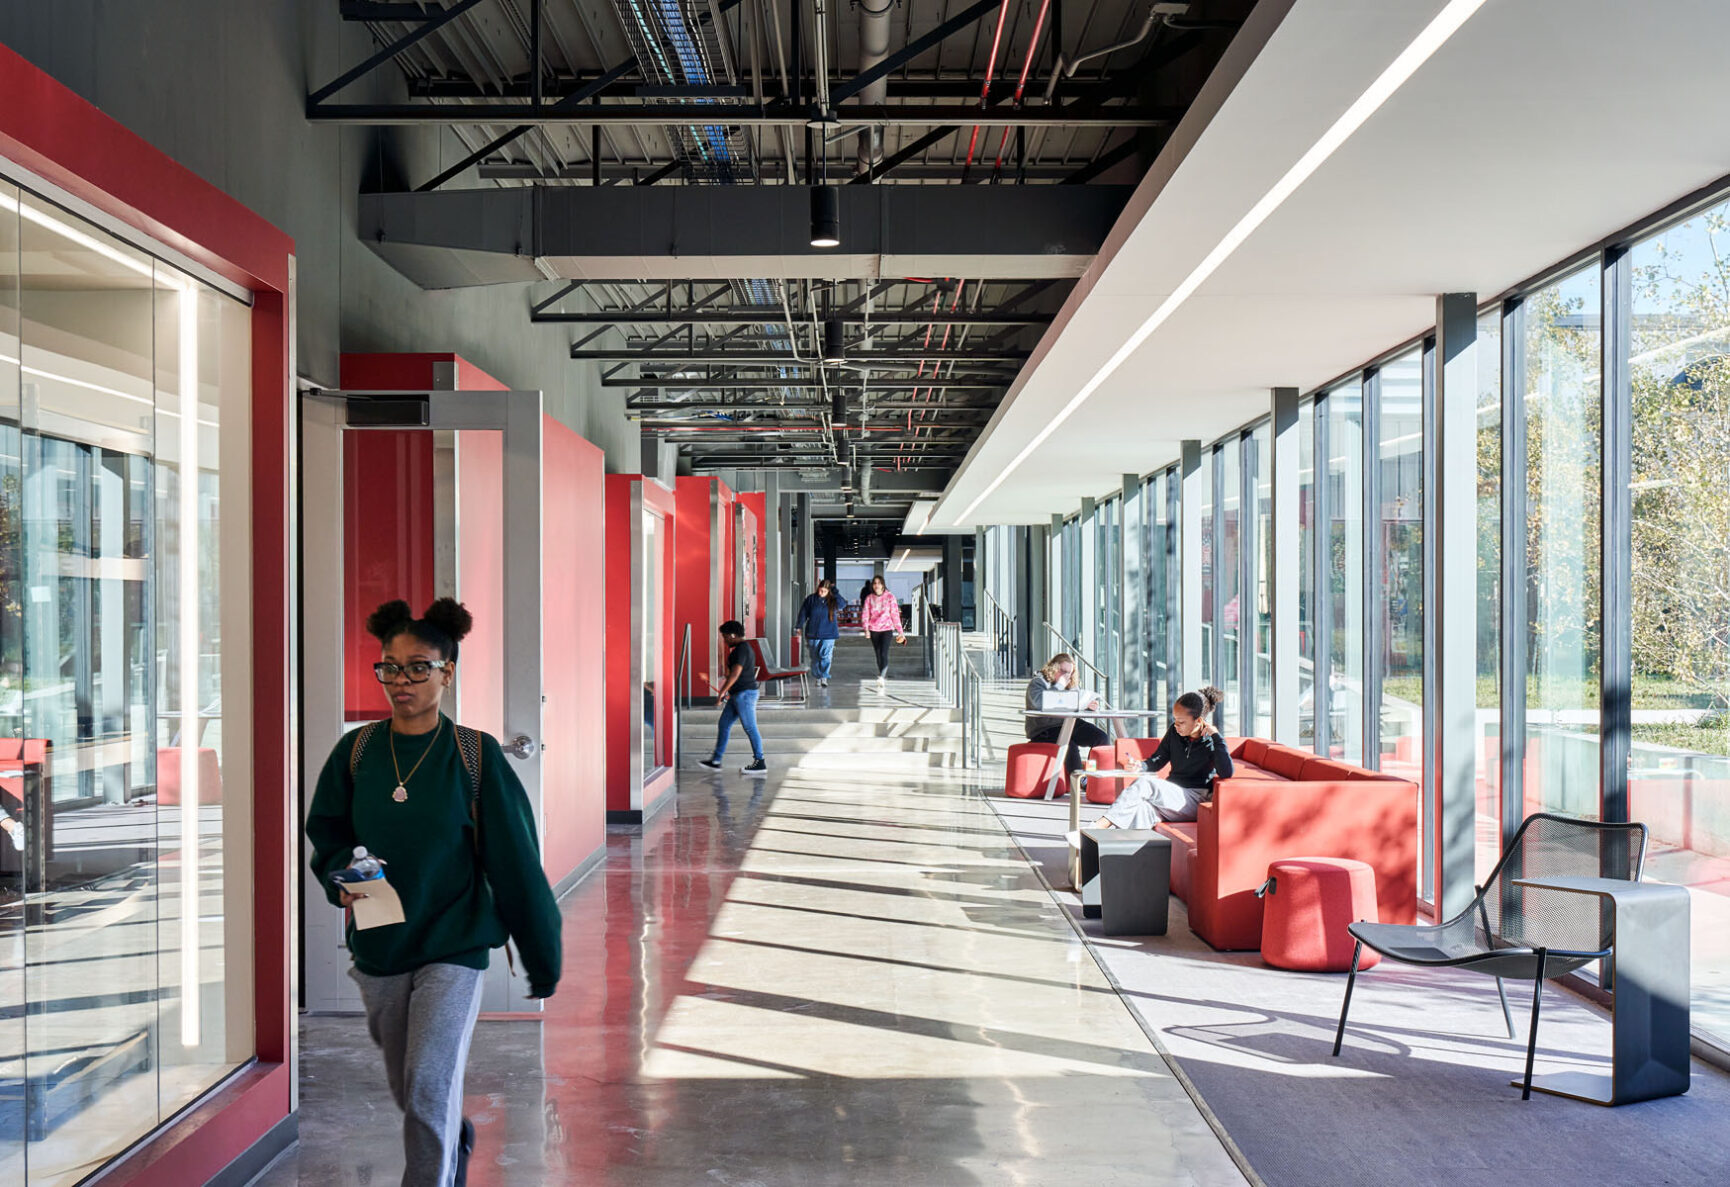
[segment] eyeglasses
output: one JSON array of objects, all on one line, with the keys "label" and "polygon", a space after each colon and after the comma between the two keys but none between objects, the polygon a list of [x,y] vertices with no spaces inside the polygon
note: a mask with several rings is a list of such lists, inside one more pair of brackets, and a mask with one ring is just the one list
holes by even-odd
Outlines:
[{"label": "eyeglasses", "polygon": [[401,675],[406,674],[412,683],[423,683],[429,680],[434,670],[443,670],[449,667],[449,661],[414,661],[404,665],[386,662],[374,663],[373,668],[376,677],[380,683],[391,683]]}]

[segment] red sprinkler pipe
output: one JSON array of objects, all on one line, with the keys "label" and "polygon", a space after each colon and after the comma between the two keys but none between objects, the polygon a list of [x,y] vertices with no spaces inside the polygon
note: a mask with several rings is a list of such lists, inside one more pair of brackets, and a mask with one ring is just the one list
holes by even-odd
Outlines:
[{"label": "red sprinkler pipe", "polygon": [[[997,24],[988,61],[988,69],[983,83],[980,104],[982,111],[988,106],[990,88],[994,78],[996,64],[1006,21],[1010,0],[1002,0]],[[976,124],[972,130],[963,174],[964,180],[973,160],[980,132],[980,126]]]},{"label": "red sprinkler pipe", "polygon": [[[1012,100],[1014,107],[1021,108],[1026,85],[1045,24],[1050,5],[1050,0],[1043,0],[1024,62]],[[1007,124],[1002,130],[993,169],[993,178],[997,175],[1001,167],[1009,130]]]}]

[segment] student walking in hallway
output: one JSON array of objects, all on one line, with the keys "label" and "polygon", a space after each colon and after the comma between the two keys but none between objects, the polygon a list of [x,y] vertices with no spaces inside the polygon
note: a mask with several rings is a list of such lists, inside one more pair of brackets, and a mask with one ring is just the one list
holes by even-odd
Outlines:
[{"label": "student walking in hallway", "polygon": [[[551,997],[559,981],[562,961],[560,913],[544,874],[530,801],[494,737],[450,722],[441,712],[442,697],[454,678],[460,642],[473,625],[468,611],[451,599],[440,599],[418,620],[403,601],[384,603],[367,622],[384,649],[374,672],[391,697],[392,718],[352,731],[335,746],[321,773],[305,830],[313,849],[311,870],[332,904],[349,911],[346,934],[371,1036],[380,1049],[390,1093],[403,1112],[404,1187],[463,1187],[476,1130],[461,1113],[464,1074],[490,950],[515,939],[533,998]],[[340,881],[353,860],[356,875],[383,867],[382,878]]]},{"label": "student walking in hallway", "polygon": [[795,630],[802,631],[811,654],[810,671],[819,687],[828,687],[835,643],[839,636],[838,618],[841,602],[830,581],[826,578],[819,580],[815,591],[804,600],[795,623]]},{"label": "student walking in hallway", "polygon": [[898,644],[905,642],[898,603],[881,575],[872,578],[871,593],[864,599],[862,622],[871,639],[878,668],[877,691],[885,691],[889,663],[889,648],[891,640]]},{"label": "student walking in hallway", "polygon": [[717,703],[723,708],[717,727],[716,745],[710,757],[699,760],[699,765],[712,770],[721,770],[733,722],[741,722],[753,750],[753,762],[741,769],[741,774],[766,775],[768,771],[756,718],[756,707],[759,695],[755,655],[746,643],[743,625],[734,619],[720,625],[720,632],[728,649],[728,675],[717,692]]}]

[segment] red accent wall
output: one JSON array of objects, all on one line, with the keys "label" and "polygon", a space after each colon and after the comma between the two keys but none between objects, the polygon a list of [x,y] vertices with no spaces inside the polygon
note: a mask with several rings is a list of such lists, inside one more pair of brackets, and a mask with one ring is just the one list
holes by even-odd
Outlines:
[{"label": "red accent wall", "polygon": [[766,629],[766,579],[764,542],[766,538],[766,494],[762,492],[742,492],[737,496],[739,501],[749,512],[753,522],[746,525],[748,531],[754,527],[754,539],[740,540],[739,547],[752,547],[755,555],[756,588],[753,592],[751,620],[744,623],[752,637],[763,637]]},{"label": "red accent wall", "polygon": [[349,721],[390,717],[389,701],[370,668],[380,655],[379,643],[366,632],[366,619],[381,602],[398,598],[406,599],[418,615],[434,598],[433,437],[425,431],[344,433],[344,584],[345,716]]},{"label": "red accent wall", "polygon": [[606,555],[604,451],[549,417],[543,421],[543,535],[549,546],[543,550],[543,681],[546,698],[542,733],[548,742],[543,755],[543,867],[556,885],[605,843],[606,779],[606,739],[604,709],[594,692],[603,675],[607,627],[605,582],[594,561]]},{"label": "red accent wall", "polygon": [[[677,647],[674,631],[674,601],[671,584],[677,567],[677,523],[674,493],[640,475],[607,475],[606,480],[606,573],[608,644],[606,652],[607,754],[607,808],[608,812],[647,811],[652,807],[632,784],[630,753],[635,744],[634,722],[642,718],[644,690],[632,676],[631,617],[635,597],[632,560],[633,544],[641,533],[641,523],[633,507],[633,493],[642,491],[642,509],[658,512],[665,522],[660,537],[665,595],[654,625],[660,633],[659,664],[653,673],[655,720],[660,726],[656,742],[670,762],[671,695]],[[671,780],[662,780],[655,790],[656,797],[671,791]]]},{"label": "red accent wall", "polygon": [[[726,484],[715,478],[687,476],[675,480],[676,525],[676,561],[673,579],[675,648],[681,644],[687,623],[691,629],[693,695],[710,696],[720,660],[718,626],[736,613],[734,594],[736,559],[733,550],[735,495]],[[715,615],[717,563],[719,567],[719,618]],[[716,523],[717,504],[721,515]]]},{"label": "red accent wall", "polygon": [[458,590],[476,625],[461,650],[460,673],[462,723],[498,737],[504,737],[504,585],[503,566],[504,466],[503,433],[491,431],[458,432],[456,445],[458,496]]},{"label": "red accent wall", "polygon": [[0,45],[0,155],[252,292],[252,414],[253,764],[253,920],[255,1037],[258,1065],[167,1128],[148,1137],[105,1174],[107,1187],[149,1187],[205,1181],[289,1115],[291,1077],[287,1063],[294,1020],[290,969],[293,877],[289,863],[299,822],[291,782],[290,671],[289,555],[291,377],[288,294],[294,246],[291,238],[6,48]]}]

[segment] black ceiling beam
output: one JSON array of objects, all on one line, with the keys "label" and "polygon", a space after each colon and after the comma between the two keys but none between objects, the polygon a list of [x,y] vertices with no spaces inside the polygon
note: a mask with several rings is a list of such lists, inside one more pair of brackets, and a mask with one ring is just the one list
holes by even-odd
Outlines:
[{"label": "black ceiling beam", "polygon": [[[684,351],[636,350],[582,350],[572,347],[571,358],[577,360],[636,363],[644,366],[729,365],[770,366],[798,363],[791,354],[778,355],[772,352]],[[943,351],[932,348],[916,353],[896,354],[873,352],[848,355],[847,363],[860,366],[926,361],[969,363],[1022,363],[1029,356],[1025,351]]]},{"label": "black ceiling beam", "polygon": [[[769,377],[702,379],[655,377],[603,379],[601,386],[605,388],[628,388],[646,391],[769,391],[778,390],[801,391],[858,390],[863,381],[822,383],[814,379],[785,379]],[[870,390],[885,393],[927,388],[961,391],[999,392],[1010,386],[1014,377],[988,378],[966,376],[937,379],[900,379],[873,375]]]},{"label": "black ceiling beam", "polygon": [[[537,108],[531,103],[440,104],[309,104],[307,119],[320,123],[371,126],[461,126],[487,124],[518,124],[507,136],[513,138],[536,126],[656,127],[697,123],[733,128],[782,126],[804,128],[810,119],[809,111],[788,101],[696,105],[681,103],[585,103],[581,100],[604,90],[600,80],[558,102]],[[849,126],[922,127],[968,123],[983,127],[1076,128],[1160,127],[1177,123],[1186,109],[1167,105],[1106,106],[1090,103],[1079,105],[977,108],[953,106],[893,105],[847,108],[842,123]],[[624,76],[622,64],[602,78]],[[487,153],[503,145],[488,144]]]},{"label": "black ceiling beam", "polygon": [[958,132],[960,125],[948,125],[935,128],[872,165],[868,171],[855,176],[847,184],[870,184]]},{"label": "black ceiling beam", "polygon": [[[406,79],[407,94],[412,98],[468,101],[531,97],[532,85],[528,78],[515,78],[498,87],[461,76]],[[694,85],[628,81],[614,87],[613,94],[641,99],[670,99],[709,102],[752,99],[754,90],[748,85]],[[922,79],[915,77],[889,79],[887,97],[895,101],[978,100],[985,80],[979,78]],[[1086,78],[1076,84],[1072,96],[1082,101],[1132,97],[1138,88],[1115,78],[1096,82]],[[549,76],[543,85],[548,98],[561,98],[593,80],[599,72],[590,70]],[[994,80],[989,100],[992,104],[1013,98],[1014,80]],[[807,75],[805,93],[815,92],[814,76]]]},{"label": "black ceiling beam", "polygon": [[416,3],[380,2],[373,0],[341,0],[339,8],[341,18],[348,21],[413,23],[435,19],[441,14],[438,8],[425,8]]},{"label": "black ceiling beam", "polygon": [[[732,309],[707,311],[676,309],[670,311],[617,309],[577,312],[534,312],[533,320],[539,322],[573,324],[645,324],[746,325],[786,323],[786,315],[779,306],[759,309]],[[943,324],[998,326],[1033,326],[1049,324],[1054,314],[1021,312],[999,313],[990,310],[964,313],[933,312],[928,306],[922,309],[906,309],[888,312],[829,314],[820,320],[837,320],[847,325],[920,324],[931,322]],[[806,320],[795,318],[800,326],[807,325]]]},{"label": "black ceiling beam", "polygon": [[309,117],[330,96],[338,92],[384,63],[391,60],[476,6],[484,0],[459,0],[456,4],[439,12],[428,14],[415,29],[383,47],[361,63],[310,94],[307,101]]},{"label": "black ceiling beam", "polygon": [[1060,184],[1069,185],[1085,184],[1114,166],[1134,156],[1140,147],[1135,136],[1130,136],[1114,147],[1100,154],[1092,161],[1066,176]]},{"label": "black ceiling beam", "polygon": [[1002,7],[1002,0],[979,0],[974,4],[850,79],[830,89],[830,102],[837,105],[862,92],[880,79],[884,79],[956,33],[973,25],[986,16]]},{"label": "black ceiling beam", "polygon": [[[543,103],[544,95],[540,88],[531,85],[529,110],[536,115],[547,113],[564,113],[581,106],[637,68],[636,56],[632,55],[548,106]],[[421,192],[432,191],[461,174],[467,169],[528,133],[539,121],[517,123],[517,125],[466,156],[416,189]],[[742,0],[721,0],[720,4],[699,14],[699,24],[711,23],[711,13],[722,14],[737,6]],[[500,120],[479,122],[516,122]]]}]

